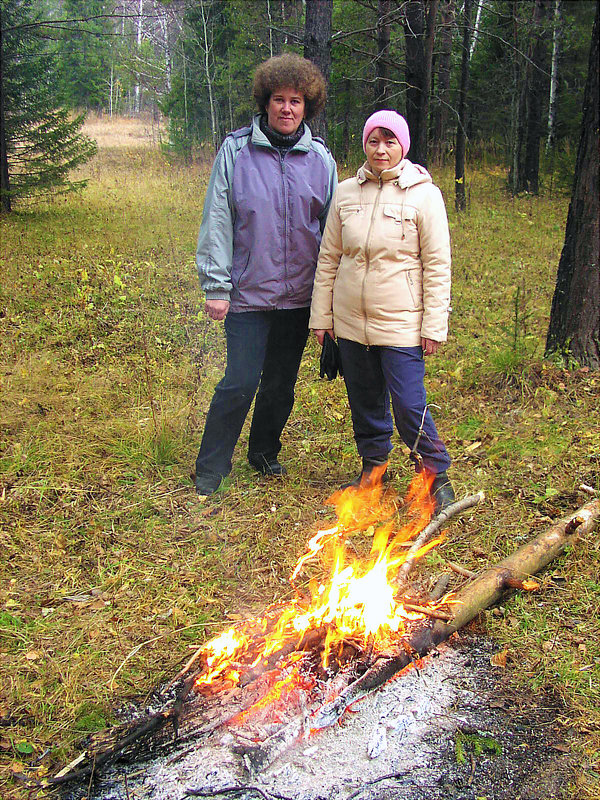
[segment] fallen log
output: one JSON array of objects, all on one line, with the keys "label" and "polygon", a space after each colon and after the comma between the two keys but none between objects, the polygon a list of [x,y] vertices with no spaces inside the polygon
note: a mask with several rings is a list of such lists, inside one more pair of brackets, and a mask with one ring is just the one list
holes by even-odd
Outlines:
[{"label": "fallen log", "polygon": [[590,532],[600,516],[600,500],[596,499],[557,522],[549,529],[468,584],[455,598],[453,618],[447,622],[439,620],[427,627],[421,628],[405,640],[405,649],[390,657],[378,659],[363,675],[351,684],[334,700],[322,707],[312,719],[312,728],[316,730],[327,727],[341,718],[347,708],[384,683],[410,664],[416,658],[422,657],[469,622],[484,609],[495,604],[514,581],[522,581],[540,571],[562,552],[576,535]]}]

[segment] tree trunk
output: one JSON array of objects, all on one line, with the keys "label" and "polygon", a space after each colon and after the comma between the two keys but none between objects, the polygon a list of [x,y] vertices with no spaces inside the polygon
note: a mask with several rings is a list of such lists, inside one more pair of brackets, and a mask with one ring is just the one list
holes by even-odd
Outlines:
[{"label": "tree trunk", "polygon": [[535,0],[533,12],[533,38],[530,60],[528,67],[529,74],[527,100],[527,127],[524,170],[524,190],[536,195],[539,191],[539,179],[540,145],[542,137],[542,107],[546,81],[545,74],[546,70],[545,55],[546,51],[544,23],[547,13],[547,0]]},{"label": "tree trunk", "polygon": [[[304,57],[317,64],[323,75],[328,88],[331,64],[331,28],[333,0],[306,0],[305,34],[304,45]],[[327,117],[325,108],[319,115],[310,121],[310,127],[313,134],[327,140]]]},{"label": "tree trunk", "polygon": [[374,110],[388,109],[389,71],[390,21],[391,4],[391,0],[378,0],[377,21],[377,55],[375,65],[376,72],[375,87],[375,95]]},{"label": "tree trunk", "polygon": [[448,151],[448,143],[446,139],[446,128],[449,108],[452,42],[455,9],[454,0],[442,0],[441,7],[441,24],[437,74],[437,93],[433,127],[434,128],[433,139],[434,157],[436,162],[441,166]]},{"label": "tree trunk", "polygon": [[[137,55],[139,59],[141,56],[142,32],[143,6],[143,0],[139,0],[139,7],[137,21]],[[139,72],[136,73],[135,96],[135,112],[139,113],[141,109],[141,92],[140,77]]]},{"label": "tree trunk", "polygon": [[476,0],[476,16],[471,38],[471,41],[469,51],[469,60],[471,60],[473,56],[478,40],[478,36],[480,25],[482,9],[483,9],[483,0]]},{"label": "tree trunk", "polygon": [[211,137],[214,150],[218,150],[218,136],[216,114],[213,87],[213,75],[211,70],[210,61],[212,46],[212,31],[209,32],[208,17],[208,12],[205,4],[205,0],[200,0],[200,4],[203,29],[203,43],[204,69],[209,99],[209,104],[211,120]]},{"label": "tree trunk", "polygon": [[439,0],[430,0],[427,6],[426,25],[426,34],[424,46],[424,56],[421,100],[419,112],[419,139],[418,148],[420,155],[418,162],[427,168],[428,162],[428,140],[429,114],[431,90],[433,56],[435,36],[435,26],[439,4]]},{"label": "tree trunk", "polygon": [[521,52],[521,42],[519,34],[521,27],[519,17],[520,2],[514,0],[511,9],[511,17],[513,32],[512,90],[511,113],[511,162],[508,181],[511,192],[516,195],[523,183],[522,173],[522,152],[525,133],[525,108],[526,92],[525,69]]},{"label": "tree trunk", "polygon": [[546,149],[546,154],[550,153],[554,147],[555,137],[556,115],[556,106],[558,83],[558,73],[563,30],[562,0],[555,0],[553,42],[550,87]]},{"label": "tree trunk", "polygon": [[467,98],[469,79],[470,28],[471,24],[472,0],[464,0],[463,17],[463,27],[460,86],[458,96],[458,124],[456,136],[455,167],[455,207],[457,211],[464,211],[466,207],[465,176],[466,133],[467,115]]},{"label": "tree trunk", "polygon": [[[513,164],[510,179],[510,186],[513,194],[526,191],[536,195],[539,190],[539,169],[540,147],[542,132],[542,106],[545,89],[545,76],[546,68],[545,59],[546,47],[544,37],[544,22],[547,10],[547,0],[535,0],[532,6],[532,16],[530,28],[530,41],[527,51],[527,57],[517,111],[517,123],[513,148]],[[516,90],[519,86],[519,77],[516,73]],[[514,14],[516,18],[517,10],[514,4]]]},{"label": "tree trunk", "polygon": [[425,19],[423,4],[421,0],[410,0],[406,4],[404,23],[406,58],[405,80],[407,85],[406,98],[406,119],[409,127],[411,139],[411,146],[408,154],[403,154],[416,163],[423,163],[426,154],[419,149],[423,139],[420,132],[421,114],[421,105],[424,87],[423,83],[425,58],[424,47]]},{"label": "tree trunk", "polygon": [[5,121],[5,98],[3,74],[4,74],[3,47],[3,12],[0,6],[0,200],[2,210],[7,213],[11,213],[10,181],[8,159],[6,132]]},{"label": "tree trunk", "polygon": [[599,122],[598,9],[597,5],[591,44],[588,72],[585,90],[581,133],[576,162],[574,186],[567,219],[564,245],[559,264],[547,338],[546,353],[566,352],[581,364],[595,370],[600,369],[600,326],[599,199]]}]

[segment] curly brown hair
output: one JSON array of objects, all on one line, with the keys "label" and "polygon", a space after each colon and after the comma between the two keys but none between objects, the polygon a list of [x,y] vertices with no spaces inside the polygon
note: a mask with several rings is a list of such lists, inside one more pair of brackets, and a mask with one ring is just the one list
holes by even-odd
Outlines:
[{"label": "curly brown hair", "polygon": [[324,77],[316,65],[311,61],[293,53],[286,53],[271,58],[259,65],[254,74],[253,95],[261,111],[265,112],[270,97],[274,90],[291,87],[304,96],[305,104],[305,118],[309,120],[318,114],[324,107],[326,100],[326,89]]}]

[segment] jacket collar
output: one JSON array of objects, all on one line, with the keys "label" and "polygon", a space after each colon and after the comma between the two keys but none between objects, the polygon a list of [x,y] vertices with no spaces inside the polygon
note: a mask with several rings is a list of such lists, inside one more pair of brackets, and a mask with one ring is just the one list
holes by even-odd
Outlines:
[{"label": "jacket collar", "polygon": [[432,182],[432,178],[426,169],[419,165],[414,164],[407,159],[402,159],[399,164],[390,169],[384,170],[378,175],[372,171],[367,161],[360,167],[357,173],[357,180],[360,186],[367,181],[387,183],[394,180],[401,189],[408,188],[417,184],[422,183]]},{"label": "jacket collar", "polygon": [[[265,147],[275,150],[275,149],[261,129],[260,126],[260,114],[256,114],[252,120],[252,127],[251,140],[254,145]],[[313,136],[308,126],[304,121],[304,133],[300,139],[289,151],[296,151],[309,152]]]}]

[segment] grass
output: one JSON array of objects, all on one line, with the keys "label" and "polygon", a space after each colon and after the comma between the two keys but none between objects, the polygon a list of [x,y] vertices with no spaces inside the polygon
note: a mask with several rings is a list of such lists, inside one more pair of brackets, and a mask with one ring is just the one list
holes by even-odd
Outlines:
[{"label": "grass", "polygon": [[[1,325],[0,566],[0,795],[9,799],[27,796],[11,775],[41,760],[41,772],[75,756],[81,735],[109,724],[125,698],[142,698],[162,679],[172,676],[204,637],[288,593],[287,576],[307,539],[332,513],[322,502],[358,465],[342,382],[319,382],[317,348],[311,340],[302,365],[294,413],[286,429],[282,456],[291,472],[284,482],[270,483],[256,477],[245,461],[246,426],[225,489],[207,506],[198,506],[189,480],[212,390],[224,366],[222,326],[206,321],[192,258],[210,166],[170,163],[139,129],[134,136],[117,121],[98,120],[100,153],[85,170],[91,181],[83,194],[22,208],[2,222]],[[585,500],[576,487],[585,482],[599,490],[600,434],[596,422],[600,385],[599,375],[543,361],[542,352],[568,202],[566,195],[508,198],[502,170],[470,168],[470,210],[461,218],[452,211],[452,171],[435,174],[448,200],[454,257],[452,336],[442,354],[429,363],[428,396],[442,408],[435,415],[454,459],[453,473],[459,495],[484,489],[488,500],[478,512],[453,523],[444,546],[422,566],[433,577],[447,558],[476,570],[495,562]],[[506,684],[535,694],[549,687],[565,700],[556,736],[569,741],[579,765],[574,797],[597,798],[600,743],[600,582],[596,531],[542,573],[542,592],[524,597],[517,594],[482,620],[507,655]],[[398,443],[391,459],[401,491],[410,475],[405,449]]]}]

